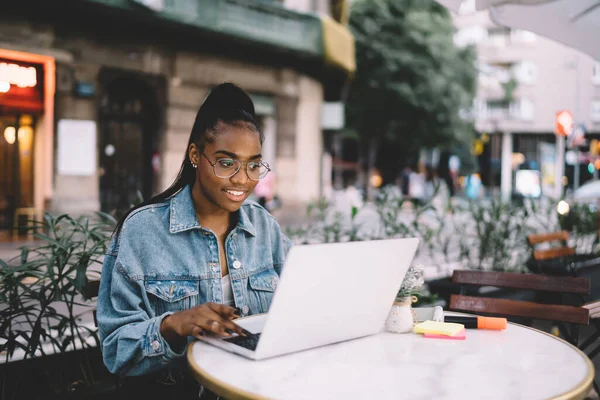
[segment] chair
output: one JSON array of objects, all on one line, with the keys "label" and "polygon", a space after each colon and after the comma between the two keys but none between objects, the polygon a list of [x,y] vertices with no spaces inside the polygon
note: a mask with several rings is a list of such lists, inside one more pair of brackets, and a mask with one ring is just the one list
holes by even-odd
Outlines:
[{"label": "chair", "polygon": [[[85,294],[88,299],[92,299],[97,297],[99,293],[100,280],[96,279],[90,279],[92,280],[88,280],[87,285],[85,290]],[[98,327],[96,315],[96,310],[94,307],[93,312],[93,318],[95,327]]]},{"label": "chair", "polygon": [[562,295],[569,294],[574,295],[574,302],[581,304],[584,295],[589,294],[591,285],[589,278],[571,277],[557,277],[534,274],[455,270],[452,279],[453,283],[461,284],[461,294],[451,294],[449,309],[452,310],[545,320],[571,324],[571,334],[564,330],[567,340],[577,346],[579,331],[579,324],[587,325],[589,321],[590,309],[578,305],[550,304],[537,303],[538,302],[464,295],[464,286],[489,286],[554,293]]},{"label": "chair", "polygon": [[[537,273],[551,272],[562,274],[568,273],[568,266],[572,260],[576,253],[575,248],[568,245],[569,236],[569,232],[565,231],[554,232],[538,234],[532,234],[527,237],[528,243],[532,251],[531,259],[528,264],[529,269],[533,272]],[[551,247],[540,249],[540,244],[547,244]],[[552,243],[558,243],[558,246],[552,246]]]},{"label": "chair", "polygon": [[[27,238],[32,240],[34,231],[36,226],[34,221],[38,221],[41,220],[41,213],[39,209],[31,207],[24,207],[20,208],[16,208],[14,213],[13,226],[13,237],[17,238],[19,234],[19,228],[26,228],[27,232]],[[20,225],[20,217],[26,217],[26,222],[24,226]]]}]

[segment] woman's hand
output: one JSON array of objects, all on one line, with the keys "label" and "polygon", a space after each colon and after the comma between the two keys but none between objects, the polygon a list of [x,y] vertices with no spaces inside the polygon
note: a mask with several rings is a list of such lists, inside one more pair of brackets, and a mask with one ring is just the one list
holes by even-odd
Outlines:
[{"label": "woman's hand", "polygon": [[238,309],[226,305],[210,302],[185,310],[173,313],[162,320],[160,330],[161,334],[167,341],[170,345],[175,344],[188,336],[193,336],[197,338],[203,337],[205,332],[211,332],[223,336],[230,336],[233,332],[243,336],[248,332],[231,321],[241,314]]}]

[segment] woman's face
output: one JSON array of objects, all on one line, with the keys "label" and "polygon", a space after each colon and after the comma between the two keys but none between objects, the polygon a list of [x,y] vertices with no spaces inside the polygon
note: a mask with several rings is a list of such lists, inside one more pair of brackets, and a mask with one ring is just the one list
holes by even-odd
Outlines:
[{"label": "woman's face", "polygon": [[[245,125],[230,126],[215,135],[214,142],[206,144],[203,153],[193,144],[190,149],[190,158],[197,166],[196,183],[198,187],[201,202],[206,205],[211,204],[216,208],[232,212],[237,211],[254,189],[258,182],[250,179],[246,172],[246,164],[252,161],[257,162],[262,160],[261,152],[262,148],[258,132],[253,131]],[[221,178],[215,175],[213,165],[221,159],[230,159],[242,161],[242,165],[238,172],[228,178]]]}]

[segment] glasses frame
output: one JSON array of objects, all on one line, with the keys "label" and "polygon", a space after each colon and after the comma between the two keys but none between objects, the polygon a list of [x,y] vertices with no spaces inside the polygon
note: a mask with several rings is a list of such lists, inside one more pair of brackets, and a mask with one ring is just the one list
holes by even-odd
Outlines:
[{"label": "glasses frame", "polygon": [[[211,166],[212,166],[214,175],[222,179],[228,179],[232,177],[238,173],[241,169],[244,164],[245,166],[244,171],[249,179],[253,181],[257,182],[266,177],[271,170],[271,168],[267,162],[261,161],[257,163],[253,161],[245,162],[228,157],[217,158],[217,159],[213,164],[205,153],[201,151],[201,153]],[[216,163],[221,159],[226,159],[233,160],[234,162],[238,161],[239,165],[237,169],[230,175],[225,177],[218,175],[216,171]],[[255,163],[263,166],[268,170],[261,178],[255,179],[249,176],[247,168],[249,163]]]}]

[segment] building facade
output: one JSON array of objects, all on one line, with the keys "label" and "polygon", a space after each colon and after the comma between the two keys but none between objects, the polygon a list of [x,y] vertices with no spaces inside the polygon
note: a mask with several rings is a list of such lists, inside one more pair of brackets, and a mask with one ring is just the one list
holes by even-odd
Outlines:
[{"label": "building facade", "polygon": [[322,168],[323,150],[321,115],[325,102],[340,101],[343,88],[354,70],[354,41],[345,25],[329,16],[330,1],[291,0],[283,2],[251,0],[70,0],[51,2],[26,0],[7,4],[0,19],[0,131],[5,133],[0,137],[0,228],[10,229],[19,209],[79,214],[98,210],[123,211],[142,197],[146,199],[168,187],[177,175],[197,110],[211,87],[225,81],[235,82],[249,92],[253,98],[266,139],[263,150],[264,160],[270,163],[277,175],[277,193],[289,210],[301,209],[308,202],[320,196],[329,183],[323,180]]},{"label": "building facade", "polygon": [[[515,190],[515,172],[520,168],[532,168],[540,171],[544,195],[559,196],[562,191],[562,181],[572,188],[576,179],[578,185],[593,177],[593,173],[588,172],[589,157],[587,143],[600,134],[600,65],[587,55],[569,47],[527,31],[511,29],[495,25],[490,19],[487,11],[475,12],[473,1],[464,1],[459,13],[454,16],[456,28],[455,43],[460,46],[474,45],[477,51],[479,76],[477,95],[471,116],[475,121],[476,130],[484,139],[483,153],[480,158],[481,170],[486,185],[490,187],[501,187],[505,195]],[[585,139],[573,143],[568,138],[565,150],[558,148],[555,133],[556,113],[565,110],[573,115],[574,121],[585,133]],[[557,166],[561,161],[561,151],[566,151],[567,166],[561,171]],[[575,165],[575,151],[579,151],[579,180]]]}]

